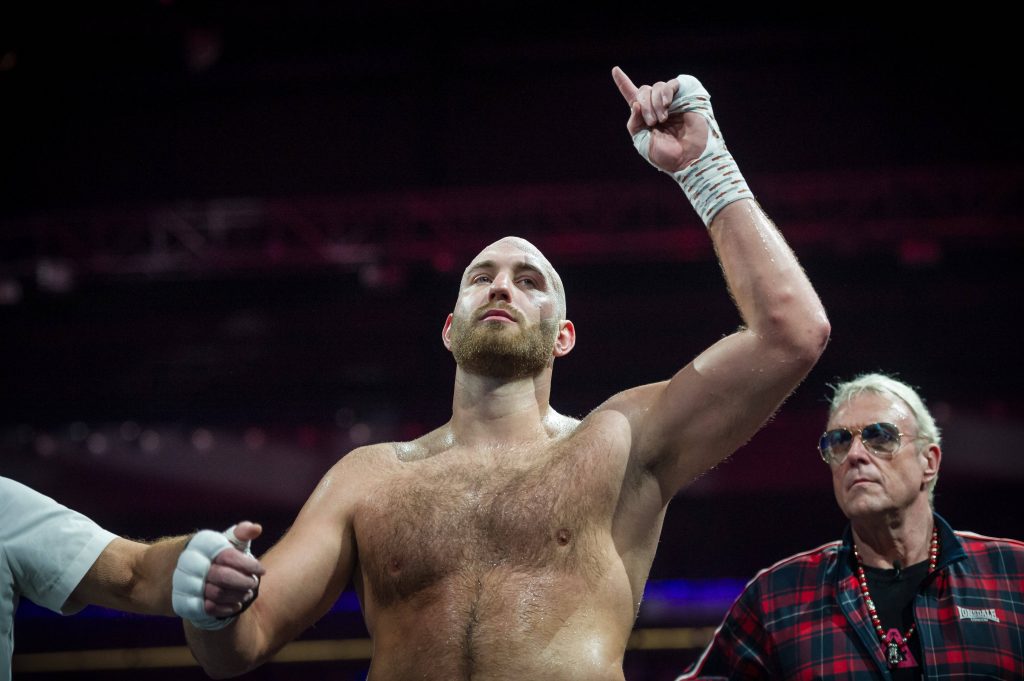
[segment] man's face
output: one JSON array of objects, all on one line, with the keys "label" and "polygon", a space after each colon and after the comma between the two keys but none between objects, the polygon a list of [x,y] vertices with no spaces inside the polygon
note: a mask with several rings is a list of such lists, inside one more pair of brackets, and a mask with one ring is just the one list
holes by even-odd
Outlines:
[{"label": "man's face", "polygon": [[[908,508],[915,504],[928,504],[927,482],[938,472],[938,447],[913,438],[918,436],[916,421],[911,411],[903,401],[891,395],[863,392],[838,409],[829,421],[827,429],[846,428],[855,435],[845,460],[838,464],[830,464],[836,501],[849,519],[864,518]],[[888,461],[865,447],[860,434],[862,427],[879,422],[893,423],[902,434],[899,447]]]},{"label": "man's face", "polygon": [[460,367],[473,373],[498,378],[517,378],[534,375],[551,364],[561,326],[553,270],[543,257],[531,252],[512,239],[503,239],[488,247],[475,258],[465,272],[455,309],[445,330],[445,339]]}]

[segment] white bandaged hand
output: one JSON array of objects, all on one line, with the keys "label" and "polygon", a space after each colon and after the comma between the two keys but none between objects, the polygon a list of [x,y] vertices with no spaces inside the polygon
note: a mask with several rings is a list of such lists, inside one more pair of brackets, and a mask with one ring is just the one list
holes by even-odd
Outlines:
[{"label": "white bandaged hand", "polygon": [[[709,127],[707,144],[702,154],[683,169],[670,173],[680,186],[707,227],[721,209],[730,203],[745,198],[753,197],[732,156],[726,147],[712,110],[709,93],[695,77],[681,74],[677,78],[679,85],[668,110],[669,114],[693,112],[705,117]],[[643,158],[657,167],[650,159],[649,152],[651,132],[644,127],[633,135],[634,145]]]},{"label": "white bandaged hand", "polygon": [[237,615],[224,618],[219,618],[206,612],[205,605],[205,590],[207,578],[213,561],[221,552],[232,547],[250,555],[250,542],[240,540],[234,535],[234,526],[221,533],[210,530],[203,530],[195,534],[179,556],[172,580],[172,605],[176,614],[192,623],[195,627],[206,630],[216,630],[226,627],[236,619]]}]

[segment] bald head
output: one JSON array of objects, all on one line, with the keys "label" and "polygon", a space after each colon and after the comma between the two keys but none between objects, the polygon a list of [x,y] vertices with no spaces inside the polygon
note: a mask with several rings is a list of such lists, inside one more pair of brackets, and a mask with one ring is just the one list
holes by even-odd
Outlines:
[{"label": "bald head", "polygon": [[524,253],[532,263],[548,280],[556,302],[558,319],[566,319],[566,301],[563,284],[559,275],[549,261],[539,249],[527,240],[517,236],[506,236],[484,248],[464,271],[463,281],[469,271],[479,261],[486,258],[485,254],[490,250],[506,247],[512,247]]}]

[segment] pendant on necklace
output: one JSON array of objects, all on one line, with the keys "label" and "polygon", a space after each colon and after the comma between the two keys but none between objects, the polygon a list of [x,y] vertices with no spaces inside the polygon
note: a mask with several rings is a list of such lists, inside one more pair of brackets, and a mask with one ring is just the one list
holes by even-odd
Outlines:
[{"label": "pendant on necklace", "polygon": [[897,629],[894,628],[889,630],[886,636],[886,660],[890,668],[897,668],[916,667],[917,663],[905,640]]}]

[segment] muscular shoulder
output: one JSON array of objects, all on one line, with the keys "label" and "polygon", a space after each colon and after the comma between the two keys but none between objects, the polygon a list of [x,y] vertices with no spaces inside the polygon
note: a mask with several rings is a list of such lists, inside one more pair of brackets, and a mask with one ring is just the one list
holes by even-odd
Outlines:
[{"label": "muscular shoulder", "polygon": [[343,456],[331,469],[332,473],[343,473],[348,477],[355,477],[363,481],[385,477],[403,463],[426,458],[452,445],[441,440],[436,431],[411,441],[398,441],[377,443],[357,448]]},{"label": "muscular shoulder", "polygon": [[370,445],[359,447],[347,453],[332,466],[325,478],[342,478],[355,481],[360,484],[381,474],[389,465],[396,461],[396,443],[378,443]]},{"label": "muscular shoulder", "polygon": [[630,388],[614,394],[594,409],[590,414],[612,411],[621,413],[628,418],[635,416],[639,410],[649,405],[651,396],[664,390],[668,382],[663,381]]},{"label": "muscular shoulder", "polygon": [[634,387],[617,393],[595,408],[585,419],[584,424],[596,418],[606,419],[610,418],[624,427],[628,433],[632,449],[638,452],[646,461],[645,452],[662,452],[664,442],[644,438],[645,433],[658,433],[657,429],[649,431],[648,426],[650,419],[657,412],[652,407],[658,403],[668,385],[668,380]]}]

